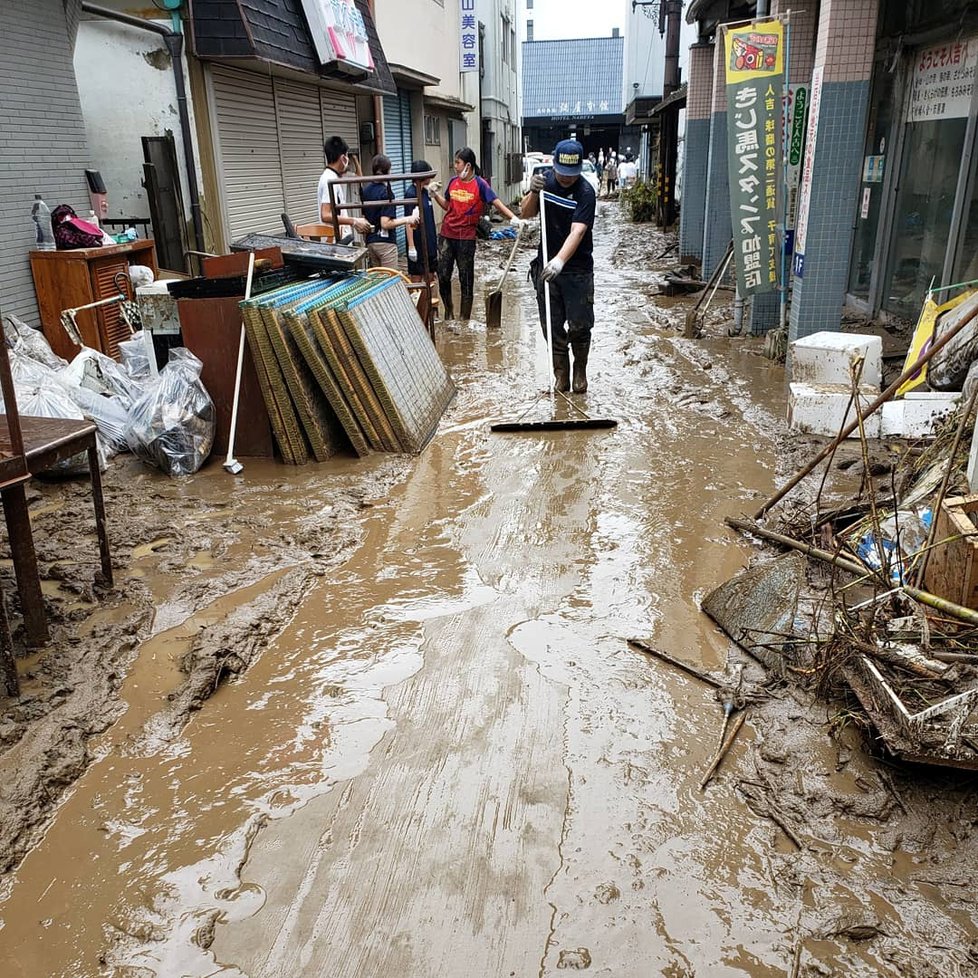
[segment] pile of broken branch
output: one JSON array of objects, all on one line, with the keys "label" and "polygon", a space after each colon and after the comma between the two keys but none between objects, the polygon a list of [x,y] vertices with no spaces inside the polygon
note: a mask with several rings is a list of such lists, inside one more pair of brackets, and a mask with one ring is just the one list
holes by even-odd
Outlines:
[{"label": "pile of broken branch", "polygon": [[[704,600],[703,608],[739,645],[779,675],[809,684],[828,699],[848,696],[894,757],[978,770],[978,530],[978,496],[968,496],[967,464],[978,388],[925,446],[911,446],[894,465],[874,465],[861,421],[876,407],[867,408],[748,520],[727,519],[729,526],[791,552],[788,556],[758,566],[722,585]],[[857,495],[843,506],[821,507],[826,478],[843,440],[858,429],[862,479]],[[823,461],[826,465],[812,503],[774,510],[775,506],[808,476],[811,486]]]}]

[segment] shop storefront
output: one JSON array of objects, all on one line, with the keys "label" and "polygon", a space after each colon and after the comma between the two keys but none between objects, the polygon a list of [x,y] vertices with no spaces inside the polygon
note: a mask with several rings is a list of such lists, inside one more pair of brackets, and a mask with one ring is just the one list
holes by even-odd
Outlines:
[{"label": "shop storefront", "polygon": [[883,4],[875,62],[849,272],[848,297],[849,305],[868,314],[915,321],[929,288],[978,278],[978,210],[975,206],[976,72],[978,65],[978,15],[966,0],[933,0],[928,4]]}]

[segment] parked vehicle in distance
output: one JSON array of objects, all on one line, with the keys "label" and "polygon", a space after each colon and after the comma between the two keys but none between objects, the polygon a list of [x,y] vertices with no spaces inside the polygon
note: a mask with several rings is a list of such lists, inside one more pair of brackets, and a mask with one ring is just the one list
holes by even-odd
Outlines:
[{"label": "parked vehicle in distance", "polygon": [[[596,196],[599,195],[600,189],[596,170],[593,164],[589,160],[584,160],[582,167],[582,178],[589,183],[594,191]],[[529,191],[529,180],[534,174],[546,172],[552,168],[552,158],[548,158],[547,162],[540,162],[535,164],[532,168],[529,174],[525,175],[524,180],[523,194]]]},{"label": "parked vehicle in distance", "polygon": [[524,155],[523,160],[523,175],[521,183],[521,192],[525,195],[529,190],[529,185],[530,179],[537,167],[543,164],[545,169],[552,164],[552,155],[536,152],[531,152]]}]

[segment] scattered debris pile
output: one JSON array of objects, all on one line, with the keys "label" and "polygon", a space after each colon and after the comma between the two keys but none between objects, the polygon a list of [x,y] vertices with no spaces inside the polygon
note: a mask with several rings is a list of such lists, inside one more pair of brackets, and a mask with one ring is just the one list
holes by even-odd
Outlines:
[{"label": "scattered debris pile", "polygon": [[[827,460],[825,474],[804,484],[819,484],[812,500],[771,510],[802,479],[797,477],[750,520],[727,519],[729,526],[795,553],[753,568],[716,589],[703,603],[703,609],[741,646],[778,676],[811,685],[827,699],[846,698],[891,754],[905,760],[978,770],[978,535],[978,495],[970,495],[967,471],[977,397],[973,396],[939,427],[933,442],[910,444],[893,463],[874,460],[864,427],[860,424],[857,465],[850,457],[834,467],[859,476],[858,490],[840,506],[822,503],[844,431],[818,454],[816,461]],[[816,468],[810,464],[802,473],[810,476]]]}]

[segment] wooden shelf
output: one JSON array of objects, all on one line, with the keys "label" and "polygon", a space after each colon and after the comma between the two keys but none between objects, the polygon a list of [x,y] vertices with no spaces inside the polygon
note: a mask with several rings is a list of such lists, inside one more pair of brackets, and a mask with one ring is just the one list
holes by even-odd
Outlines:
[{"label": "wooden shelf", "polygon": [[[154,242],[149,238],[124,244],[82,249],[51,251],[31,251],[29,255],[44,335],[55,352],[66,359],[71,360],[79,350],[62,327],[59,317],[65,309],[83,306],[119,294],[114,280],[120,272],[126,275],[127,298],[133,299],[133,291],[128,280],[128,267],[135,264],[148,266],[156,277],[158,273]],[[118,360],[118,343],[130,337],[129,329],[122,320],[118,304],[80,312],[76,318],[84,344]]]}]

